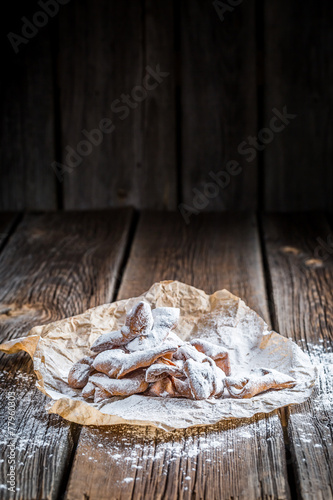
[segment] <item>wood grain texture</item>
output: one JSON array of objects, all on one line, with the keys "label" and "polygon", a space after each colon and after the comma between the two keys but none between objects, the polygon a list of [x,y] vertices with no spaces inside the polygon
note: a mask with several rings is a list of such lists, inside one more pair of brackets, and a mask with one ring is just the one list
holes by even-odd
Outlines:
[{"label": "wood grain texture", "polygon": [[[15,54],[11,46],[4,49],[3,58],[4,70],[1,75],[0,126],[0,175],[1,179],[0,188],[0,210],[48,210],[56,208],[56,179],[50,163],[55,159],[54,134],[54,95],[52,59],[51,49],[50,30],[43,28],[28,43],[18,45],[19,53]],[[17,7],[16,15],[18,20],[22,16],[26,15],[30,20],[29,8],[21,2]],[[17,26],[11,28],[16,34],[20,34],[20,30],[24,24],[22,20]]]},{"label": "wood grain texture", "polygon": [[[10,239],[0,257],[0,278],[1,284],[0,307],[0,323],[1,341],[27,334],[31,327],[83,312],[87,308],[112,300],[113,293],[124,249],[131,215],[129,210],[108,212],[75,213],[26,216]],[[15,436],[11,438],[7,431],[8,406],[6,396],[1,399],[0,408],[2,436],[1,443],[1,455],[3,459],[0,464],[1,484],[7,484],[9,444],[12,438],[15,446],[16,484],[16,499],[54,499],[58,496],[65,478],[78,427],[55,415],[48,415],[44,408],[49,399],[35,388],[35,377],[32,371],[32,363],[27,355],[1,355],[1,372],[0,383],[3,394],[14,393],[16,409]]]},{"label": "wood grain texture", "polygon": [[[88,140],[82,132],[98,128],[102,119],[111,119],[115,128],[111,133],[104,133],[102,142],[90,148],[92,153],[81,157],[83,161],[64,176],[64,208],[89,208],[130,205],[135,207],[170,208],[175,206],[175,176],[174,97],[172,67],[172,4],[163,2],[147,2],[146,19],[143,1],[121,2],[117,0],[98,0],[94,2],[73,1],[61,23],[60,40],[62,135],[63,163],[68,164],[66,146],[77,150],[81,140]],[[136,87],[143,84],[148,64],[154,71],[159,64],[161,71],[170,73],[160,84],[151,77],[149,81],[150,89],[146,96]],[[129,95],[130,104],[124,104],[123,100]]]},{"label": "wood grain texture", "polygon": [[277,108],[280,112],[285,105],[289,113],[298,115],[283,131],[275,134],[272,142],[266,146],[264,153],[265,159],[264,181],[265,185],[265,201],[266,209],[272,211],[313,210],[333,210],[333,204],[331,188],[333,184],[333,171],[331,167],[333,154],[331,109],[333,103],[331,82],[333,77],[333,66],[331,54],[333,45],[333,35],[331,27],[333,20],[333,6],[331,2],[320,2],[306,1],[301,3],[288,1],[268,0],[265,4],[265,109],[264,126],[267,127],[273,114],[271,108]]},{"label": "wood grain texture", "polygon": [[[278,415],[276,411],[269,416],[259,415],[252,419],[241,421],[230,421],[211,426],[167,433],[146,427],[117,426],[106,428],[83,428],[73,465],[66,496],[67,500],[82,499],[186,499],[220,499],[238,498],[249,500],[263,498],[289,499],[282,426]],[[164,279],[178,279],[211,292],[226,287],[235,293],[239,293],[254,308],[268,318],[258,237],[255,219],[251,216],[219,215],[202,215],[187,227],[178,214],[145,213],[140,220],[118,297],[125,298],[140,294],[156,281]]]},{"label": "wood grain texture", "polygon": [[[220,19],[213,2],[207,2],[203,0],[183,0],[182,4],[181,27],[182,121],[182,201],[193,207],[195,194],[193,188],[203,192],[205,185],[214,181],[208,174],[212,171],[216,173],[226,169],[227,162],[234,160],[238,161],[243,169],[239,175],[232,176],[227,187],[219,190],[216,196],[209,197],[209,187],[207,188],[209,203],[204,209],[208,211],[232,209],[236,210],[253,209],[257,207],[257,170],[256,159],[248,163],[238,151],[239,145],[250,135],[257,135],[256,62],[255,33],[255,2],[251,0],[241,3],[224,14],[224,20]],[[225,5],[229,2],[219,2]]]},{"label": "wood grain texture", "polygon": [[159,64],[161,70],[169,74],[159,86],[148,93],[148,97],[143,103],[143,120],[142,124],[143,136],[143,152],[142,169],[145,183],[142,187],[142,194],[140,208],[153,208],[176,209],[177,187],[176,140],[176,100],[175,93],[176,77],[174,40],[175,34],[173,1],[159,0],[145,0],[144,25],[144,35],[145,65],[155,69]]},{"label": "wood grain texture", "polygon": [[98,0],[94,2],[74,0],[69,6],[68,13],[61,19],[60,38],[60,63],[61,67],[60,84],[62,120],[62,142],[63,162],[68,165],[66,145],[76,150],[80,141],[87,139],[82,132],[83,129],[90,131],[99,127],[100,121],[105,118],[112,119],[115,129],[112,133],[104,134],[100,145],[93,146],[91,154],[82,157],[82,162],[64,177],[64,206],[71,209],[96,208],[128,204],[137,205],[141,186],[137,181],[141,172],[138,166],[142,156],[142,134],[140,129],[142,118],[142,106],[138,105],[136,109],[131,109],[127,118],[120,120],[118,114],[112,112],[110,108],[115,99],[120,99],[121,94],[128,94],[134,86],[140,84],[143,76],[142,29],[142,9],[141,2],[131,2],[130,6],[125,2],[105,0]]},{"label": "wood grain texture", "polygon": [[272,292],[275,306],[275,316],[274,327],[282,334],[292,338],[308,353],[319,371],[319,383],[311,399],[303,405],[292,406],[288,410],[288,432],[291,448],[291,461],[298,485],[298,490],[302,499],[328,500],[333,498],[333,442],[332,438],[333,410],[332,388],[333,384],[332,371],[333,327],[333,295],[332,291],[333,275],[333,241],[332,230],[324,216],[304,214],[265,216],[264,221],[264,230]]}]

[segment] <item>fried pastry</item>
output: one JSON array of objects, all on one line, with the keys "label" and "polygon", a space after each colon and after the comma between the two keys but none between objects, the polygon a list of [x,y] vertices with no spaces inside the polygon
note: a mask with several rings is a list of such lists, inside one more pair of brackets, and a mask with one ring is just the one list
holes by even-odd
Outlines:
[{"label": "fried pastry", "polygon": [[141,336],[136,338],[127,344],[126,349],[131,352],[138,351],[155,347],[161,344],[169,336],[170,330],[175,327],[178,321],[180,312],[178,308],[162,307],[153,310],[152,315],[154,320],[153,327],[149,333],[145,336]]},{"label": "fried pastry", "polygon": [[121,330],[116,331],[108,332],[100,336],[94,343],[91,347],[92,352],[98,353],[115,348],[118,348],[125,344],[129,341],[123,334]]},{"label": "fried pastry", "polygon": [[172,382],[178,396],[179,397],[190,399],[193,399],[193,397],[191,389],[188,378],[184,379],[180,379],[176,377],[172,377]]},{"label": "fried pastry", "polygon": [[171,363],[160,362],[150,365],[146,371],[146,381],[150,383],[155,382],[159,380],[167,377],[168,375],[178,377],[183,377],[184,373],[183,362],[179,361],[178,360],[178,364],[174,363],[170,364]]},{"label": "fried pastry", "polygon": [[179,320],[180,312],[180,308],[168,307],[159,307],[152,310],[152,314],[154,323],[154,326],[167,328],[171,330],[176,326]]},{"label": "fried pastry", "polygon": [[106,393],[108,396],[106,397],[117,396],[127,396],[135,394],[144,392],[148,388],[148,384],[145,380],[145,375],[143,371],[129,374],[127,378],[117,379],[110,379],[107,375],[100,373],[94,374],[89,378],[89,382]]},{"label": "fried pastry", "polygon": [[189,343],[187,342],[182,345],[181,345],[177,351],[173,356],[174,359],[186,361],[186,360],[191,359],[198,362],[198,363],[202,363],[206,358],[207,356],[201,352],[199,351],[193,346]]},{"label": "fried pastry", "polygon": [[178,346],[181,346],[185,344],[185,340],[184,342],[173,330],[171,330],[168,335],[166,339],[167,341],[171,341],[175,342]]},{"label": "fried pastry", "polygon": [[184,370],[188,379],[192,395],[196,400],[207,399],[214,396],[218,397],[222,395],[224,388],[224,383],[225,375],[222,370],[217,367],[212,359],[207,357],[202,363],[196,361],[192,359],[187,360],[184,365]]},{"label": "fried pastry", "polygon": [[112,378],[120,378],[137,369],[149,366],[154,363],[154,361],[163,356],[174,352],[177,350],[177,346],[166,343],[148,350],[129,353],[125,353],[124,351],[117,349],[108,350],[98,354],[94,361],[93,365],[96,370],[105,374]]},{"label": "fried pastry", "polygon": [[167,377],[160,380],[155,381],[149,388],[146,393],[147,396],[160,397],[170,397],[174,398],[179,396],[173,384],[172,379],[173,378]]},{"label": "fried pastry", "polygon": [[218,367],[223,370],[226,375],[230,375],[230,362],[228,352],[223,348],[206,340],[195,339],[190,342],[192,346],[193,346],[199,351],[209,357],[213,359]]},{"label": "fried pastry", "polygon": [[149,333],[153,324],[153,318],[150,306],[148,303],[142,301],[132,308],[126,318],[126,323],[120,330],[109,332],[102,335],[95,341],[91,348],[92,351],[97,353],[119,347],[129,343],[133,339],[139,336],[143,337]]},{"label": "fried pastry", "polygon": [[186,342],[179,338],[173,330],[177,324],[180,312],[179,308],[161,307],[152,310],[148,302],[142,301],[133,307],[126,317],[125,325],[119,330],[102,334],[90,348],[95,354],[84,358],[73,365],[68,376],[68,384],[75,389],[82,389],[82,396],[86,399],[99,403],[113,396],[129,396],[135,394],[167,398],[183,398],[200,400],[222,397],[225,387],[232,398],[250,398],[270,389],[277,390],[292,387],[297,383],[293,378],[275,370],[259,369],[238,377],[230,377],[230,362],[228,352],[222,347],[204,339],[195,339]]},{"label": "fried pastry", "polygon": [[85,399],[89,399],[94,397],[94,395],[96,387],[94,384],[88,381],[82,391],[82,395]]},{"label": "fried pastry", "polygon": [[296,380],[288,375],[272,369],[261,369],[250,372],[252,373],[248,376],[232,377],[227,377],[225,380],[225,384],[231,397],[236,398],[249,398],[266,391],[270,389],[275,390],[280,390],[286,388],[290,388],[296,386]]},{"label": "fried pastry", "polygon": [[152,327],[154,322],[152,313],[150,305],[147,302],[141,301],[135,305],[127,315],[125,325],[121,330],[124,336],[129,340],[138,336],[147,335],[150,331]]},{"label": "fried pastry", "polygon": [[78,389],[83,388],[87,384],[89,376],[93,369],[92,365],[94,360],[94,356],[87,356],[75,363],[71,368],[68,375],[68,383],[70,387]]}]

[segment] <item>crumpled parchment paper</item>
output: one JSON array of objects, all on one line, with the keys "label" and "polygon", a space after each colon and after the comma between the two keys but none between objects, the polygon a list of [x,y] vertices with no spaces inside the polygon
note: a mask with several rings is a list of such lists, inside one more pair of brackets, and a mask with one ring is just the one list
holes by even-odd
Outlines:
[{"label": "crumpled parchment paper", "polygon": [[[264,321],[240,299],[226,290],[218,291],[211,295],[193,287],[176,281],[164,281],[153,285],[146,293],[138,297],[99,306],[88,310],[82,314],[32,329],[28,336],[12,340],[0,345],[0,350],[10,353],[25,351],[32,357],[37,380],[35,385],[52,400],[47,408],[50,413],[55,413],[70,421],[85,425],[109,425],[123,423],[138,425],[151,425],[167,430],[212,424],[225,419],[250,417],[257,413],[267,413],[284,406],[304,402],[310,395],[316,379],[316,373],[307,355],[292,341],[268,329]],[[205,338],[226,347],[229,351],[232,374],[247,373],[254,368],[273,368],[290,375],[298,381],[294,388],[278,391],[269,391],[249,399],[233,399],[229,397],[202,401],[159,398],[136,395],[123,398],[113,397],[99,404],[89,403],[82,398],[81,391],[70,388],[67,383],[68,372],[74,363],[89,353],[89,348],[102,333],[118,329],[124,324],[126,313],[141,299],[148,301],[153,307],[168,306],[180,308],[180,320],[175,332],[184,340],[197,337]]]}]

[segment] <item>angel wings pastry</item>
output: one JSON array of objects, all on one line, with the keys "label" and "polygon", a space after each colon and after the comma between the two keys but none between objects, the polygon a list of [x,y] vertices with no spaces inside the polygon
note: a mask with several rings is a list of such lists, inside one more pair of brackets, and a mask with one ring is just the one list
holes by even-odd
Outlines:
[{"label": "angel wings pastry", "polygon": [[148,302],[140,301],[128,312],[124,325],[118,330],[102,334],[91,346],[91,352],[72,366],[68,376],[68,385],[75,389],[82,389],[82,396],[97,403],[114,396],[127,396],[138,394],[149,397],[180,398],[199,400],[223,398],[250,398],[269,390],[279,390],[292,387],[296,384],[296,380],[288,375],[277,371],[264,368],[248,373],[238,375],[236,366],[232,366],[228,350],[221,346],[205,339],[196,338],[186,342],[180,339],[174,331],[180,316],[179,307],[157,307],[153,310]]},{"label": "angel wings pastry", "polygon": [[260,413],[266,413],[290,405],[303,403],[311,395],[317,379],[317,370],[310,358],[293,340],[270,329],[263,318],[240,298],[225,290],[217,290],[212,294],[178,281],[161,281],[154,284],[142,294],[93,307],[77,315],[34,327],[27,336],[9,340],[0,345],[0,350],[12,354],[21,351],[27,352],[33,360],[33,368],[36,374],[36,387],[48,397],[46,410],[81,425],[109,426],[125,423],[130,425],[151,426],[168,431],[200,425],[211,425],[223,420],[248,418]]}]

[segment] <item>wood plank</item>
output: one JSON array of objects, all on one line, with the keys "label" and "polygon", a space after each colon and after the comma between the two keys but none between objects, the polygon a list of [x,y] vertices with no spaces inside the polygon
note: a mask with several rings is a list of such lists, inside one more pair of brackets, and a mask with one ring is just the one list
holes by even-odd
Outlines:
[{"label": "wood plank", "polygon": [[309,1],[299,3],[286,0],[267,0],[265,10],[265,99],[264,126],[268,127],[273,114],[271,109],[276,108],[281,112],[285,105],[289,113],[297,115],[283,131],[274,135],[274,139],[267,146],[264,152],[265,170],[264,180],[266,210],[274,211],[333,210],[331,187],[333,183],[333,172],[331,167],[333,156],[332,123],[331,117],[332,93],[327,83],[333,76],[333,64],[331,55],[333,44],[333,4],[329,2],[316,3]]},{"label": "wood plank", "polygon": [[145,56],[145,64],[154,69],[160,64],[161,70],[170,73],[156,89],[151,91],[143,105],[143,119],[142,123],[143,135],[143,157],[141,169],[144,180],[144,185],[141,180],[141,189],[142,195],[140,203],[140,208],[176,209],[177,188],[176,141],[176,105],[175,88],[176,82],[174,54],[174,15],[173,2],[166,2],[162,0],[145,0],[144,26],[145,32],[144,44]]},{"label": "wood plank", "polygon": [[[60,24],[60,83],[62,118],[62,146],[63,162],[68,166],[66,146],[76,149],[81,141],[87,139],[82,132],[98,128],[102,119],[111,119],[115,128],[112,132],[103,134],[103,142],[92,147],[91,153],[76,160],[79,164],[64,176],[64,207],[72,209],[110,207],[129,205],[137,207],[164,208],[175,208],[176,180],[174,122],[174,98],[173,67],[172,2],[146,2],[147,16],[144,16],[144,2],[133,1],[125,2],[102,0],[91,2],[75,0],[69,6]],[[146,99],[139,88],[147,74],[146,65],[155,70],[158,64],[161,71],[170,73],[160,84],[151,77],[148,83],[151,88]],[[128,94],[132,96],[129,105],[123,102]]]},{"label": "wood plank", "polygon": [[[261,498],[289,498],[282,427],[277,412],[267,416],[259,415],[252,419],[241,421],[229,421],[212,426],[168,433],[145,427],[116,426],[107,428],[83,428],[74,461],[66,496],[67,500],[87,498],[91,500],[112,498],[163,499],[217,498],[221,499],[238,498],[249,500]],[[178,214],[145,213],[140,221],[119,293],[118,299],[140,294],[156,281],[164,279],[178,279],[211,292],[225,287],[242,296],[250,306],[259,311],[268,319],[267,305],[265,300],[264,281],[257,229],[254,216],[203,214],[186,226]]]},{"label": "wood plank", "polygon": [[[51,48],[51,24],[37,31],[34,36],[25,39],[27,43],[18,44],[16,53],[7,38],[4,46],[2,62],[4,69],[1,73],[0,134],[0,174],[1,178],[0,191],[0,210],[48,210],[57,208],[56,191],[56,179],[50,163],[55,159],[54,130],[54,105],[53,60]],[[10,15],[5,24],[7,32],[3,34],[3,40],[10,32],[20,35],[24,23],[21,16],[31,20],[36,11],[37,3],[21,2],[15,5],[15,11],[9,8]]]},{"label": "wood plank", "polygon": [[[0,280],[1,284],[0,303],[0,332],[2,340],[24,335],[35,325],[45,323],[82,312],[87,308],[112,300],[118,273],[124,251],[131,215],[130,211],[124,211],[35,215],[26,216],[0,256]],[[15,445],[16,487],[16,498],[25,499],[39,498],[48,499],[57,499],[63,484],[79,427],[55,415],[47,415],[45,408],[48,398],[35,388],[35,377],[32,372],[32,363],[26,354],[1,356],[1,374],[0,383],[3,393],[14,392],[16,421],[15,436],[11,438],[7,431],[7,398],[2,398],[0,404],[0,416],[2,433],[0,473],[2,486],[7,484],[9,444],[12,438]]]},{"label": "wood plank", "polygon": [[76,150],[79,143],[87,138],[81,133],[85,128],[88,132],[99,127],[100,121],[105,118],[112,119],[116,128],[113,132],[103,134],[103,140],[99,145],[91,147],[91,154],[80,157],[83,161],[69,173],[64,175],[64,206],[69,209],[96,208],[129,204],[138,205],[141,182],[137,182],[142,174],[138,165],[141,161],[142,133],[141,134],[142,107],[139,103],[136,109],[129,109],[128,115],[123,121],[119,119],[124,113],[113,113],[110,108],[114,100],[120,99],[121,94],[128,94],[134,86],[142,82],[143,72],[142,35],[142,8],[140,2],[127,3],[114,0],[97,0],[93,2],[74,0],[68,7],[68,12],[60,20],[60,83],[62,122],[62,142],[63,164],[70,165],[66,159],[68,146]]},{"label": "wood plank", "polygon": [[220,20],[221,10],[213,4],[228,5],[228,2],[207,2],[203,0],[183,0],[182,5],[181,24],[182,131],[182,202],[196,209],[193,188],[203,192],[206,184],[214,182],[209,174],[212,170],[216,174],[225,170],[227,163],[233,160],[239,162],[243,172],[230,177],[230,183],[224,188],[219,189],[214,197],[214,187],[207,187],[208,203],[204,210],[209,211],[231,209],[238,210],[255,209],[257,205],[257,160],[246,161],[247,156],[238,152],[238,147],[250,135],[257,135],[256,62],[255,31],[255,1],[240,2],[225,13],[224,20]]},{"label": "wood plank", "polygon": [[319,385],[311,398],[304,404],[288,408],[288,432],[291,445],[291,461],[296,477],[301,498],[308,499],[328,500],[333,498],[333,441],[332,437],[333,409],[332,389],[333,385],[332,371],[333,325],[332,321],[333,301],[332,285],[333,281],[333,244],[332,230],[325,217],[317,214],[298,214],[294,215],[273,215],[264,217],[264,230],[272,292],[276,314],[274,326],[282,334],[292,338],[309,354],[319,370]]}]

